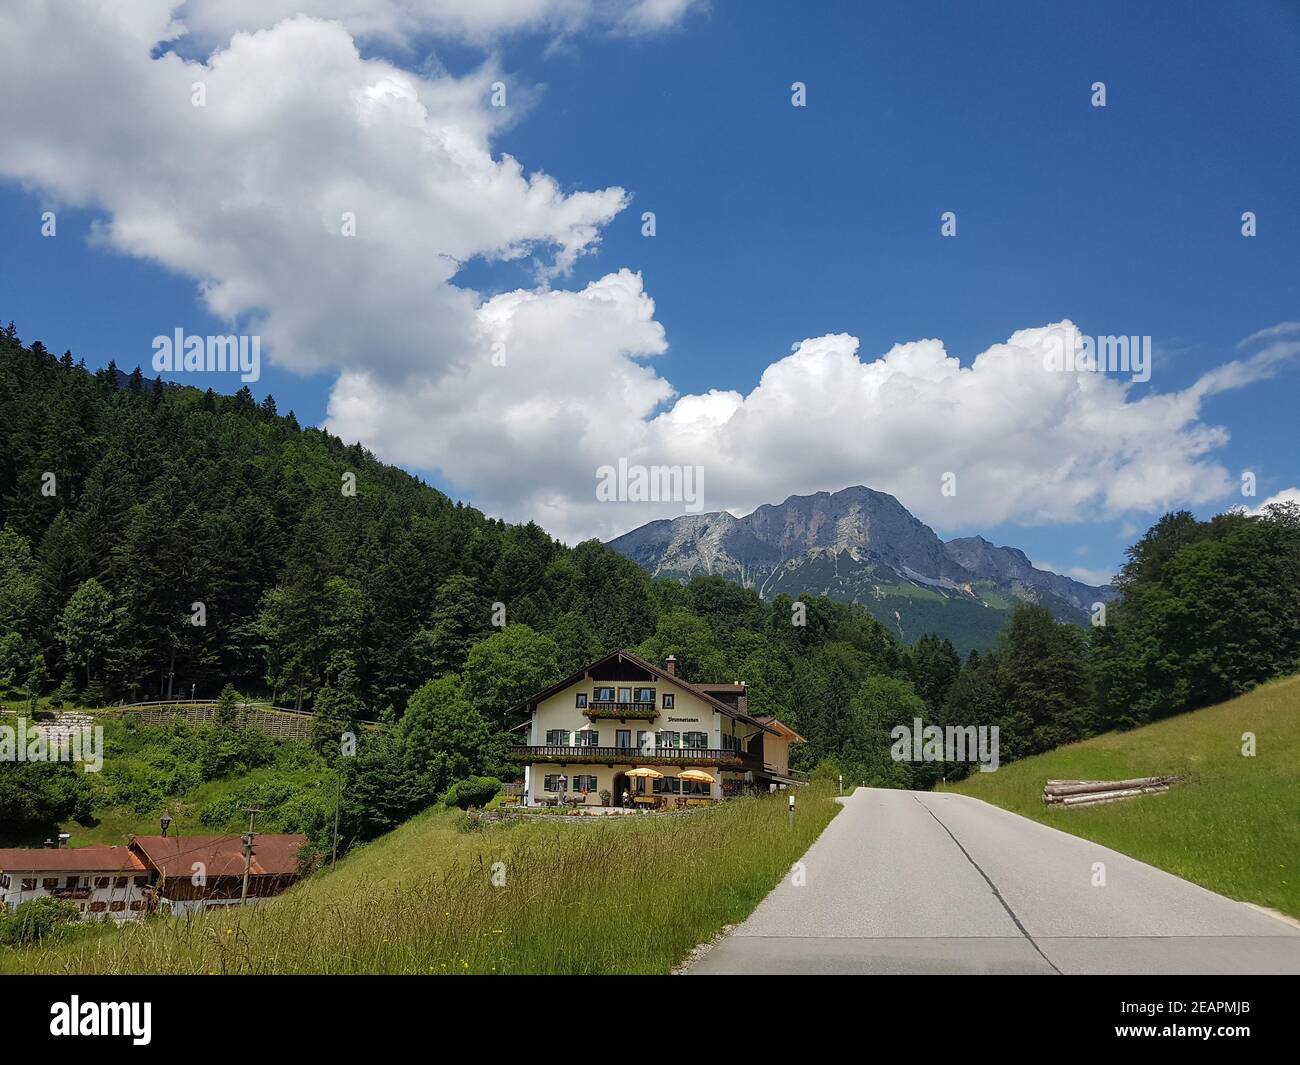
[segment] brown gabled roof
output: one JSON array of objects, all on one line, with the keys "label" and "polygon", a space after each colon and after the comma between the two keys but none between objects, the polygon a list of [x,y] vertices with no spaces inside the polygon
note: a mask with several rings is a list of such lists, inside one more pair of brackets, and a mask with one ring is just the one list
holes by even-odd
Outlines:
[{"label": "brown gabled roof", "polygon": [[87,847],[49,848],[16,848],[0,849],[0,872],[18,873],[29,872],[121,872],[134,873],[145,872],[146,866],[125,846],[92,845]]},{"label": "brown gabled roof", "polygon": [[763,715],[755,719],[777,732],[791,743],[807,743],[806,739],[789,726],[780,721],[774,715]]},{"label": "brown gabled roof", "polygon": [[510,708],[510,712],[528,712],[531,706],[561,691],[584,678],[588,672],[616,657],[623,659],[647,671],[660,680],[673,685],[696,696],[721,713],[736,720],[755,725],[767,731],[773,731],[756,718],[742,712],[712,696],[706,688],[715,690],[732,689],[732,685],[698,685],[690,683],[626,650],[619,650],[610,653],[576,671],[569,676]]},{"label": "brown gabled roof", "polygon": [[[217,836],[135,836],[130,845],[146,862],[168,877],[191,877],[194,863],[202,863],[206,876],[242,876],[244,869],[242,838],[238,835]],[[255,838],[250,873],[254,876],[276,876],[297,875],[298,850],[307,841],[303,835],[278,835],[258,833]]]}]

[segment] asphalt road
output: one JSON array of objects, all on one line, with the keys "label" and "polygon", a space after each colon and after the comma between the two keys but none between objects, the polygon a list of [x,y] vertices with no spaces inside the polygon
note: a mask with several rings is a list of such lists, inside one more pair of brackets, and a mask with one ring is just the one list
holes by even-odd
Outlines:
[{"label": "asphalt road", "polygon": [[[1106,848],[962,795],[860,788],[842,801],[845,807],[802,859],[803,871],[787,875],[746,921],[689,968],[691,974],[797,973],[859,974],[954,973],[1128,974],[1133,973],[1300,973],[1300,928]],[[1096,885],[1095,862],[1104,864],[1105,886]]]}]

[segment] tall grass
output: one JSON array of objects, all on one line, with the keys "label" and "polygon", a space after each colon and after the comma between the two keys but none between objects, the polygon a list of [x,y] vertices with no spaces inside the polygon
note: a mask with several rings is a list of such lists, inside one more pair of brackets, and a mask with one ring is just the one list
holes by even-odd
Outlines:
[{"label": "tall grass", "polygon": [[492,973],[621,974],[666,972],[698,943],[746,916],[808,847],[838,810],[830,790],[820,786],[800,791],[796,824],[789,827],[785,796],[735,800],[684,816],[592,818],[489,825],[468,832],[461,814],[429,811],[276,900],[259,907],[221,911],[190,918],[163,918],[90,937],[0,956],[0,969],[16,972],[218,974],[325,973]]}]

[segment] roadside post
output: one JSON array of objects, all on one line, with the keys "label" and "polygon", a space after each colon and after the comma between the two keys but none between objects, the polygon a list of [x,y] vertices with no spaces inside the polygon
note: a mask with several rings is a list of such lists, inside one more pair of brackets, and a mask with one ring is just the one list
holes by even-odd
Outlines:
[{"label": "roadside post", "polygon": [[788,799],[789,821],[789,826],[793,829],[795,814],[795,797],[793,791],[791,791]]}]

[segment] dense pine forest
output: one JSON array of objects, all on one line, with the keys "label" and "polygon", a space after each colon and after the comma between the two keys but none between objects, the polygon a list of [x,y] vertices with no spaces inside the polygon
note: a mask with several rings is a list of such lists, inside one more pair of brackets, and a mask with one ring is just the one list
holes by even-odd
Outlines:
[{"label": "dense pine forest", "polygon": [[392,727],[368,733],[362,756],[348,763],[350,839],[368,838],[424,806],[461,776],[511,771],[503,758],[511,704],[610,649],[630,648],[655,661],[674,653],[687,680],[747,681],[752,711],[777,713],[807,738],[795,762],[882,785],[926,787],[963,767],[892,762],[888,732],[895,723],[997,725],[1003,762],[1103,731],[1135,725],[1216,702],[1300,666],[1300,510],[1278,506],[1262,517],[1229,512],[1203,522],[1186,513],[1166,515],[1130,549],[1106,623],[1085,632],[1032,605],[1017,608],[993,653],[960,659],[949,642],[929,636],[906,648],[861,609],[821,599],[761,601],[754,593],[712,577],[682,585],[654,579],[595,540],[568,549],[536,526],[495,521],[391,466],[241,390],[232,397],[163,383],[113,366],[92,374],[69,352],[58,358],[38,342],[24,346],[12,324],[0,334],[0,699],[54,697],[63,705],[216,695],[228,686],[316,711],[324,757],[343,723],[376,719]]}]

